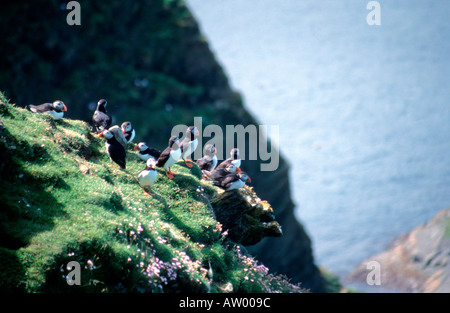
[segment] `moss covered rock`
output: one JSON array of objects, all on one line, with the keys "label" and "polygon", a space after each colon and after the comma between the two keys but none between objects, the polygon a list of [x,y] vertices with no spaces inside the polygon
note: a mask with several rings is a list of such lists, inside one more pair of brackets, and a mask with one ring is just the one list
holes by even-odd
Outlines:
[{"label": "moss covered rock", "polygon": [[245,246],[253,245],[257,243],[264,237],[278,237],[282,236],[282,232],[281,227],[275,219],[272,208],[267,201],[262,201],[256,194],[251,187],[245,186],[244,188],[228,191],[221,191],[213,198],[211,203],[214,210],[215,217],[223,226],[227,232],[227,236],[232,240]]}]

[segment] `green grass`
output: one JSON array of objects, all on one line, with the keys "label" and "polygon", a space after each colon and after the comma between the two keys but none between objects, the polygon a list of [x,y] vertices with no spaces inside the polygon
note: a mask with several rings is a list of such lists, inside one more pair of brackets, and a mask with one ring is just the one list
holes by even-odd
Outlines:
[{"label": "green grass", "polygon": [[[170,181],[161,169],[152,190],[154,196],[145,195],[137,182],[137,173],[146,166],[129,146],[126,170],[121,170],[115,164],[111,165],[105,152],[104,141],[91,132],[90,126],[83,121],[64,119],[56,122],[44,114],[34,114],[13,105],[0,93],[0,112],[3,124],[0,134],[0,236],[0,290],[4,292],[257,292],[303,292],[299,286],[290,284],[285,277],[269,274],[268,269],[245,253],[245,249],[223,236],[221,225],[215,220],[209,202],[216,192],[216,188],[209,182],[200,181],[201,173],[196,165],[192,170],[179,161],[172,169],[180,174]],[[69,272],[66,267],[71,260],[81,264],[81,286],[70,286],[65,279]]]}]

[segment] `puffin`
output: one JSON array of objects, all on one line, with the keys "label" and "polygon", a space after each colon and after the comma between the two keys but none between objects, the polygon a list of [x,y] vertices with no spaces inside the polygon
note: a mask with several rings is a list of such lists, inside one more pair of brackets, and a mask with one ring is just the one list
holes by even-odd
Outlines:
[{"label": "puffin", "polygon": [[114,135],[111,131],[107,130],[103,130],[99,135],[99,137],[107,139],[106,140],[106,150],[110,158],[111,163],[114,162],[120,166],[120,168],[125,169],[126,167],[126,151],[123,145],[117,141],[116,137]]},{"label": "puffin", "polygon": [[128,143],[126,139],[124,134],[121,129],[118,125],[113,125],[115,126],[111,126],[108,130],[113,133],[117,141],[125,148],[127,148],[127,145]]},{"label": "puffin", "polygon": [[25,107],[29,110],[34,113],[46,113],[50,114],[53,118],[55,120],[59,120],[63,118],[64,114],[67,110],[67,108],[63,101],[59,100],[57,100],[52,103],[44,103],[40,105],[33,105],[31,104]]},{"label": "puffin", "polygon": [[138,155],[138,156],[141,160],[146,161],[151,158],[155,159],[155,161],[158,159],[162,152],[155,148],[149,147],[148,146],[145,142],[141,142],[137,144],[136,144],[134,148],[134,150],[139,150]]},{"label": "puffin", "polygon": [[[139,185],[143,188],[145,194],[152,195],[151,191],[151,187],[156,180],[157,179],[156,160],[152,158],[150,158],[146,161],[146,165],[143,170],[139,172],[137,180],[138,180]],[[148,188],[148,191],[146,191],[146,188]]]},{"label": "puffin", "polygon": [[230,152],[230,158],[227,159],[221,162],[217,167],[218,168],[224,168],[229,165],[232,164],[236,165],[236,167],[240,168],[241,164],[241,160],[239,156],[239,149],[237,148],[232,148]]},{"label": "puffin", "polygon": [[105,99],[100,99],[97,104],[97,107],[93,115],[92,119],[93,123],[96,128],[98,133],[100,133],[104,130],[109,128],[110,127],[112,123],[112,119],[110,115],[108,114],[106,110],[107,102]]},{"label": "puffin", "polygon": [[221,183],[220,182],[224,179],[225,179],[227,175],[232,174],[239,173],[240,171],[240,169],[233,164],[231,164],[224,168],[217,168],[211,172],[207,171],[207,174],[213,181]]},{"label": "puffin", "polygon": [[178,144],[179,140],[179,138],[175,136],[171,136],[169,140],[169,144],[167,148],[163,151],[157,160],[156,165],[156,166],[160,167],[164,167],[165,171],[166,174],[169,179],[173,179],[174,177],[177,173],[172,172],[170,168],[180,159],[181,155],[181,150]]},{"label": "puffin", "polygon": [[135,130],[133,127],[132,123],[128,121],[127,121],[123,123],[122,122],[121,129],[127,141],[127,143],[130,143],[135,137]]},{"label": "puffin", "polygon": [[247,182],[250,183],[251,181],[250,177],[246,173],[241,171],[241,172],[232,173],[227,175],[222,179],[219,181],[214,181],[213,184],[225,190],[226,191],[237,189],[244,187]]},{"label": "puffin", "polygon": [[182,153],[181,157],[187,167],[191,168],[194,166],[191,164],[193,161],[187,158],[194,152],[197,147],[198,143],[198,139],[196,138],[199,134],[199,132],[198,128],[194,126],[190,126],[186,131],[186,134],[184,138],[180,144],[181,152]]},{"label": "puffin", "polygon": [[214,145],[215,144],[206,144],[204,148],[204,156],[196,162],[199,167],[202,171],[203,177],[201,178],[205,179],[209,179],[209,178],[206,174],[212,171],[216,168],[218,162],[216,154],[217,150]]}]

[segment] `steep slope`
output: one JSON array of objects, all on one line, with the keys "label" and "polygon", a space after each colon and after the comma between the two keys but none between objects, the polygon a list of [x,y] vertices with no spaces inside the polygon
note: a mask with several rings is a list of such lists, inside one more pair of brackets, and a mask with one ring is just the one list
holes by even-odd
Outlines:
[{"label": "steep slope", "polygon": [[[83,121],[66,119],[55,121],[47,114],[35,114],[8,103],[1,93],[0,114],[2,121],[0,132],[0,202],[2,206],[0,213],[0,291],[5,292],[263,292],[302,292],[300,287],[290,284],[284,277],[268,274],[268,269],[246,253],[243,247],[230,241],[215,218],[210,202],[218,191],[210,182],[200,181],[201,173],[197,166],[190,170],[181,162],[172,168],[180,174],[171,181],[160,171],[153,189],[155,196],[145,195],[136,180],[137,174],[145,165],[130,148],[128,153],[126,170],[121,170],[114,164],[110,165],[109,159],[104,150],[104,141],[90,132],[90,126]],[[81,265],[81,285],[69,285],[67,279],[70,272],[66,267],[73,260]]]},{"label": "steep slope", "polygon": [[[67,2],[58,0],[44,0],[28,2],[2,2],[0,13],[0,34],[2,38],[0,65],[0,84],[8,97],[20,107],[61,99],[69,106],[67,117],[89,121],[98,100],[105,97],[108,101],[108,108],[113,117],[113,123],[121,123],[123,117],[132,122],[137,131],[137,138],[159,148],[167,144],[166,136],[175,124],[192,125],[194,117],[203,117],[203,125],[215,124],[225,129],[225,125],[258,125],[258,121],[253,118],[246,109],[241,96],[230,88],[227,77],[211,51],[196,22],[182,0],[104,1],[80,0],[81,26],[70,26],[65,22],[69,11],[64,8]],[[294,206],[290,192],[289,165],[281,155],[278,169],[271,172],[260,172],[261,159],[249,160],[248,152],[243,165],[252,178],[255,191],[272,205],[279,222],[285,231],[283,237],[267,239],[249,249],[275,272],[285,274],[314,291],[327,291],[320,273],[314,262],[309,237],[294,216]],[[273,253],[273,246],[278,246],[277,253]],[[247,142],[246,151],[250,151]]]}]

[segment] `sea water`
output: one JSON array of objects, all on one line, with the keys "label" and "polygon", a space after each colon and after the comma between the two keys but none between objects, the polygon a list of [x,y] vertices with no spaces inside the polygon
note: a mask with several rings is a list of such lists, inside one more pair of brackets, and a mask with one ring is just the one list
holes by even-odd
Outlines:
[{"label": "sea water", "polygon": [[291,165],[290,175],[297,218],[302,222],[313,242],[315,262],[340,275],[346,275],[361,261],[384,250],[394,238],[425,222],[441,210],[450,206],[450,0],[379,0],[381,25],[368,25],[367,20],[369,1],[359,0],[251,0],[186,0],[197,19],[215,54],[227,73],[233,88],[241,92],[247,107],[262,124],[279,125],[279,138],[273,138]]}]

